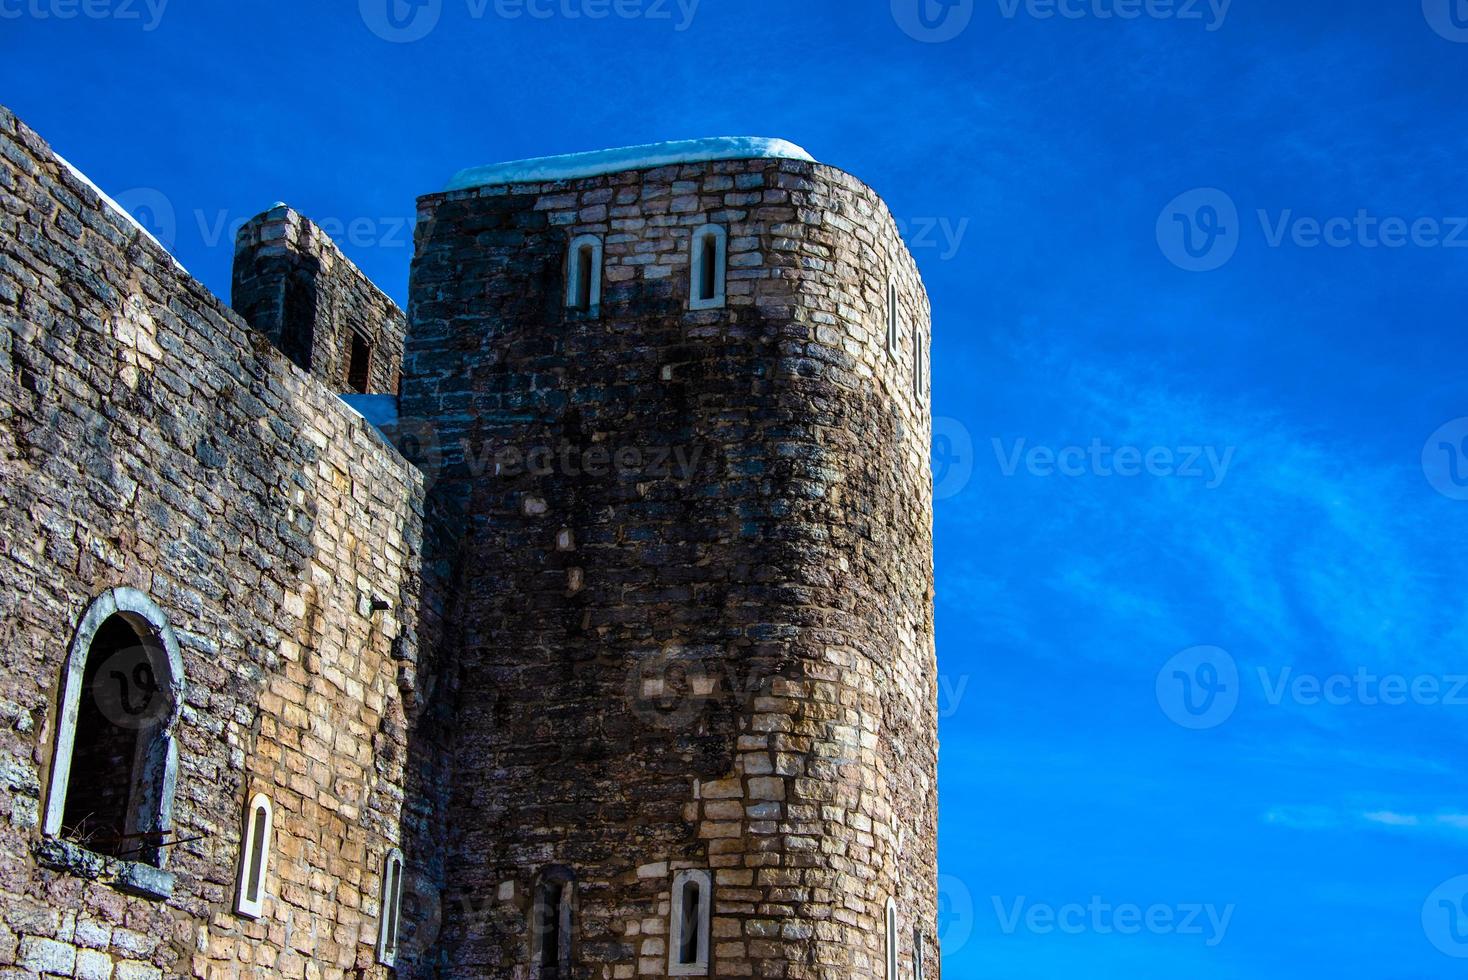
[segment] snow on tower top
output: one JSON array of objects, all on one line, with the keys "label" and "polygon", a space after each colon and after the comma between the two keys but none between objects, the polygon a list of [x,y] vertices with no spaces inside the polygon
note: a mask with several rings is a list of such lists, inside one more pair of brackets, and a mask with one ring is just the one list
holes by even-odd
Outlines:
[{"label": "snow on tower top", "polygon": [[456,174],[444,190],[451,191],[494,185],[565,180],[686,163],[767,158],[817,162],[806,150],[785,140],[755,137],[713,137],[527,159],[465,169]]}]

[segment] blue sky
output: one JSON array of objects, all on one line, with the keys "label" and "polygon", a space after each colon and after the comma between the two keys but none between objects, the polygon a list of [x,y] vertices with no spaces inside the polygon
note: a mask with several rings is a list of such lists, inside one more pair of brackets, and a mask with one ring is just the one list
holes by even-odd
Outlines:
[{"label": "blue sky", "polygon": [[516,157],[715,134],[783,136],[872,183],[906,224],[933,299],[935,415],[939,417],[938,626],[944,701],[942,777],[945,968],[953,978],[1448,977],[1468,954],[1468,808],[1465,625],[1465,490],[1453,465],[1468,446],[1464,297],[1468,280],[1468,110],[1468,1],[1129,0],[931,0],[922,19],[915,0],[626,0],[597,20],[598,0],[536,0],[542,19],[514,0],[441,0],[390,25],[382,5],[92,0],[92,14],[63,19],[69,0],[0,0],[0,97],[92,178],[157,224],[185,266],[227,297],[233,226],[281,199],[330,226],[357,264],[400,301],[405,298],[414,200],[462,167]]}]

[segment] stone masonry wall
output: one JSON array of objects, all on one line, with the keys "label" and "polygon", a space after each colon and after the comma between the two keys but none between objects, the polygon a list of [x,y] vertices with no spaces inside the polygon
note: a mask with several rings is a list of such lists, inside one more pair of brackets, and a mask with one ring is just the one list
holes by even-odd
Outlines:
[{"label": "stone masonry wall", "polygon": [[[442,599],[421,593],[423,532],[422,476],[328,389],[296,368],[96,196],[33,132],[0,108],[0,579],[0,947],[0,978],[383,977],[390,972],[374,965],[381,868],[388,847],[403,846],[413,875],[428,867],[442,769],[414,720],[432,711],[419,634],[437,628]],[[186,684],[169,870],[176,884],[166,901],[142,898],[43,860],[39,819],[55,730],[60,669],[82,612],[94,597],[118,585],[142,590],[165,612],[181,644]],[[244,801],[260,790],[274,798],[275,832],[263,919],[237,918],[233,905]],[[417,962],[414,914],[405,935],[405,969]]]},{"label": "stone masonry wall", "polygon": [[233,279],[232,307],[292,360],[334,392],[348,392],[348,362],[352,334],[357,333],[371,345],[368,394],[394,394],[397,390],[406,325],[405,314],[354,265],[319,227],[289,207],[281,205],[254,218],[237,235]]},{"label": "stone masonry wall", "polygon": [[[926,976],[936,978],[936,670],[933,645],[928,393],[913,374],[927,359],[928,304],[914,264],[880,198],[857,180],[829,167],[791,161],[757,160],[679,166],[550,184],[489,187],[422,199],[401,402],[403,416],[429,421],[442,470],[434,495],[461,514],[469,543],[455,618],[462,644],[452,827],[442,941],[443,976],[530,978],[532,886],[544,868],[563,865],[575,875],[574,977],[666,976],[671,876],[684,867],[716,872],[712,975],[841,979],[883,977],[883,909],[889,897],[898,902],[903,980],[912,977],[912,929],[927,937]],[[707,221],[729,228],[728,309],[688,312],[690,232]],[[563,309],[567,243],[581,233],[605,235],[605,284],[598,318]],[[897,357],[883,343],[889,276],[900,288],[903,334]]]}]

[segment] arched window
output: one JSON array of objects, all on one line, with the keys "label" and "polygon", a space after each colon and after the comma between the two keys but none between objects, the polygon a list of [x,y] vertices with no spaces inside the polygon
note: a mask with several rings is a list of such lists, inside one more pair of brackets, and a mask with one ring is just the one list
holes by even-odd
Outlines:
[{"label": "arched window", "polygon": [[534,888],[531,921],[532,978],[536,980],[570,980],[572,959],[575,891],[575,877],[569,868],[553,866],[545,869],[538,877]]},{"label": "arched window", "polygon": [[887,980],[899,980],[899,947],[898,918],[895,900],[889,899],[886,906],[886,974]]},{"label": "arched window", "polygon": [[566,276],[566,305],[568,309],[594,316],[599,313],[602,288],[603,245],[601,237],[594,235],[584,235],[573,240],[568,250]]},{"label": "arched window", "polygon": [[669,976],[704,976],[710,973],[710,922],[712,902],[712,878],[708,871],[690,870],[677,873],[672,889]]},{"label": "arched window", "polygon": [[886,345],[888,354],[894,359],[898,357],[900,349],[900,340],[901,328],[899,301],[899,292],[896,280],[894,279],[888,282],[886,335]]},{"label": "arched window", "polygon": [[241,843],[236,911],[239,915],[253,919],[261,918],[266,892],[266,880],[273,833],[273,809],[269,798],[261,792],[252,798],[247,809]]},{"label": "arched window", "polygon": [[86,610],[70,646],[61,678],[56,735],[49,772],[43,834],[62,837],[100,854],[164,868],[177,772],[176,730],[184,694],[183,667],[177,639],[161,609],[137,589],[117,588],[102,594]]},{"label": "arched window", "polygon": [[387,853],[383,868],[377,956],[378,963],[387,966],[394,966],[398,950],[403,870],[403,856],[400,850],[393,848]]},{"label": "arched window", "polygon": [[726,303],[727,231],[721,225],[709,224],[696,230],[691,237],[691,283],[690,310],[720,309]]},{"label": "arched window", "polygon": [[914,980],[925,980],[925,944],[922,929],[918,927],[913,930],[913,957],[914,969],[913,976]]}]

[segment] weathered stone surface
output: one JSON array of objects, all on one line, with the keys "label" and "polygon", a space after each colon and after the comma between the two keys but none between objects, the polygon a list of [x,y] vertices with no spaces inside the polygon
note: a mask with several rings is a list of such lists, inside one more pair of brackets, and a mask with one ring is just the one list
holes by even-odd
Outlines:
[{"label": "weathered stone surface", "polygon": [[[714,873],[710,975],[832,980],[883,976],[885,903],[898,902],[903,980],[911,975],[912,930],[922,929],[936,978],[936,698],[933,642],[926,294],[888,211],[872,190],[837,169],[793,160],[728,161],[430,196],[421,200],[410,325],[308,220],[285,208],[263,214],[240,233],[233,313],[94,197],[28,128],[0,108],[0,583],[0,976],[157,977],[530,977],[532,904],[543,873],[570,874],[573,976],[600,979],[667,975],[673,876],[694,868]],[[41,836],[61,669],[79,615],[99,593],[124,584],[152,596],[178,635],[186,680],[166,889],[138,895],[139,873]],[[275,826],[262,918],[233,913],[245,803],[258,791],[272,798]],[[402,393],[392,445],[340,401],[348,329],[369,333],[375,354],[369,389]],[[727,306],[690,313],[690,233],[710,221],[728,230]],[[566,246],[579,234],[605,236],[600,314],[565,309]],[[375,962],[384,861],[393,846],[405,851],[403,923],[395,971]],[[884,339],[888,282],[896,283],[904,330],[894,357]]]},{"label": "weathered stone surface", "polygon": [[[0,391],[0,464],[5,502],[0,527],[0,637],[7,652],[0,673],[0,961],[40,973],[146,980],[163,976],[282,976],[291,960],[326,978],[385,975],[373,956],[383,854],[400,844],[420,866],[435,808],[421,736],[421,694],[394,648],[419,661],[425,602],[423,476],[326,387],[303,373],[81,184],[33,132],[0,109],[0,169],[7,177],[0,217]],[[187,686],[168,870],[175,883],[167,899],[138,896],[118,862],[97,858],[96,875],[43,850],[36,817],[51,756],[59,669],[82,611],[96,595],[121,584],[149,593],[166,613],[181,643]],[[244,801],[261,789],[274,799],[276,827],[264,919],[253,923],[232,914]],[[360,615],[362,594],[388,601],[388,610]]]},{"label": "weathered stone surface", "polygon": [[[403,415],[433,419],[443,463],[436,490],[473,527],[459,585],[462,694],[451,811],[477,817],[453,822],[441,952],[455,976],[529,976],[529,886],[545,865],[567,865],[578,873],[577,976],[664,975],[671,874],[692,866],[718,870],[713,975],[843,979],[883,975],[885,901],[898,901],[903,970],[910,971],[913,926],[928,937],[927,976],[936,977],[936,675],[932,639],[928,393],[913,372],[927,361],[928,304],[914,265],[881,199],[854,178],[820,164],[762,160],[694,165],[551,184],[485,188],[423,198],[401,400]],[[730,245],[726,309],[689,313],[691,231],[710,221],[726,223]],[[567,244],[580,234],[605,234],[605,280],[598,318],[564,309]],[[898,286],[904,330],[896,358],[887,353],[884,331],[889,277]],[[511,902],[492,898],[503,880],[521,882]],[[610,219],[590,205],[616,199]]]}]

